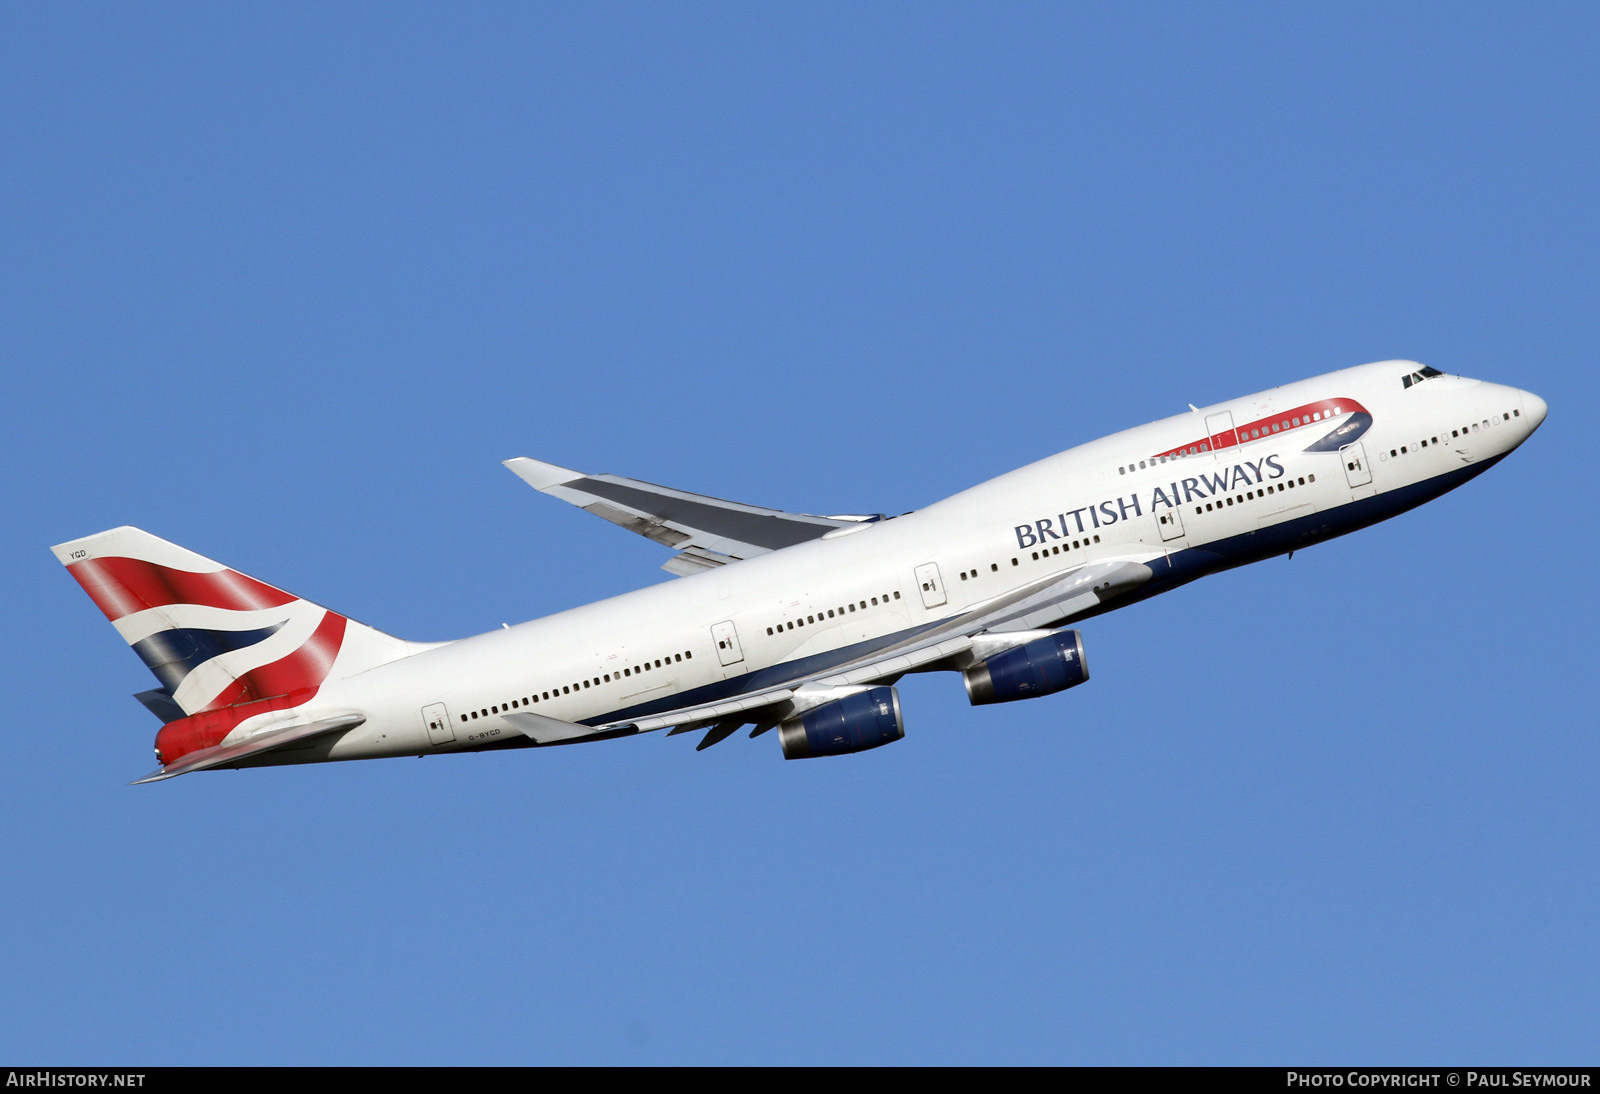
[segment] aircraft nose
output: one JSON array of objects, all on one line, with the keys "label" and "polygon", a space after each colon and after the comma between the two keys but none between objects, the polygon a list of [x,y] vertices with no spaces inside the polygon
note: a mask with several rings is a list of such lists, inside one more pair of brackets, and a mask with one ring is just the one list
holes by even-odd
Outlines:
[{"label": "aircraft nose", "polygon": [[1527,428],[1530,433],[1541,425],[1547,414],[1548,406],[1545,400],[1529,391],[1521,391],[1520,396],[1523,414],[1528,421]]}]

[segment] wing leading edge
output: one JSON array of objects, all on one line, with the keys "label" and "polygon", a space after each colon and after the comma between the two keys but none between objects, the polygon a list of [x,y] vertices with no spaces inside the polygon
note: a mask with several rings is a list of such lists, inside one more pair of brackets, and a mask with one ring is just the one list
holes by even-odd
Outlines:
[{"label": "wing leading edge", "polygon": [[661,568],[680,576],[816,539],[835,531],[883,519],[883,515],[829,516],[793,513],[716,498],[613,475],[591,475],[527,457],[505,460],[505,466],[534,488],[679,552]]}]

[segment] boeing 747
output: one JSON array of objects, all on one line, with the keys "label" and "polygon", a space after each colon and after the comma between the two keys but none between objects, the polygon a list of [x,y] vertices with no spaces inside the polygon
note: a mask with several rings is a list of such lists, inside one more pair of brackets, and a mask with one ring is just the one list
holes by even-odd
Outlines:
[{"label": "boeing 747", "polygon": [[154,741],[159,768],[140,783],[200,770],[530,747],[603,740],[659,730],[702,733],[702,749],[750,724],[752,737],[774,730],[788,759],[856,753],[902,739],[905,723],[895,683],[908,672],[957,672],[973,705],[1049,696],[1088,680],[1082,634],[1067,626],[1212,574],[1340,536],[1414,508],[1482,474],[1527,439],[1546,417],[1546,402],[1525,390],[1451,375],[1408,361],[1386,361],[1331,373],[1150,423],[1070,449],[901,516],[800,514],[736,503],[608,474],[590,474],[523,457],[506,464],[529,485],[673,550],[664,568],[682,579],[454,642],[422,643],[400,640],[131,526],[57,545],[53,551],[159,681],[137,698],[164,722]]}]

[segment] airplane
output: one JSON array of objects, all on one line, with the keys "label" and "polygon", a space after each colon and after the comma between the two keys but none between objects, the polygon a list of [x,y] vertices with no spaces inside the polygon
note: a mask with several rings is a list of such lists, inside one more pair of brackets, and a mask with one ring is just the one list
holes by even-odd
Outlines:
[{"label": "airplane", "polygon": [[1140,426],[1067,450],[903,515],[809,515],[737,503],[609,474],[591,475],[526,457],[505,462],[528,485],[674,550],[663,568],[681,579],[457,641],[422,643],[396,638],[131,526],[56,545],[54,553],[160,682],[136,697],[164,723],[154,740],[159,767],[139,784],[204,770],[563,745],[666,730],[669,735],[703,730],[701,750],[750,725],[751,738],[775,729],[785,759],[852,754],[903,739],[905,728],[896,682],[908,672],[959,672],[973,706],[1054,695],[1089,679],[1079,622],[1215,573],[1335,538],[1414,508],[1478,476],[1524,442],[1546,418],[1547,403],[1526,390],[1448,374],[1412,361],[1384,361],[1330,373]]}]

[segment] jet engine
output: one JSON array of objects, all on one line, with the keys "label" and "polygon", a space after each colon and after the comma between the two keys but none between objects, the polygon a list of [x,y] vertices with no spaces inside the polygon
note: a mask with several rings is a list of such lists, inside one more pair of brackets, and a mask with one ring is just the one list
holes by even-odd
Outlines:
[{"label": "jet engine", "polygon": [[904,738],[904,729],[900,703],[896,689],[890,686],[879,686],[857,692],[804,711],[782,722],[779,727],[779,735],[785,759],[849,754],[877,747]]},{"label": "jet engine", "polygon": [[964,671],[964,680],[970,703],[978,705],[1013,701],[1056,693],[1085,682],[1089,677],[1080,633],[1073,629],[1051,633],[1010,647],[991,655]]}]

